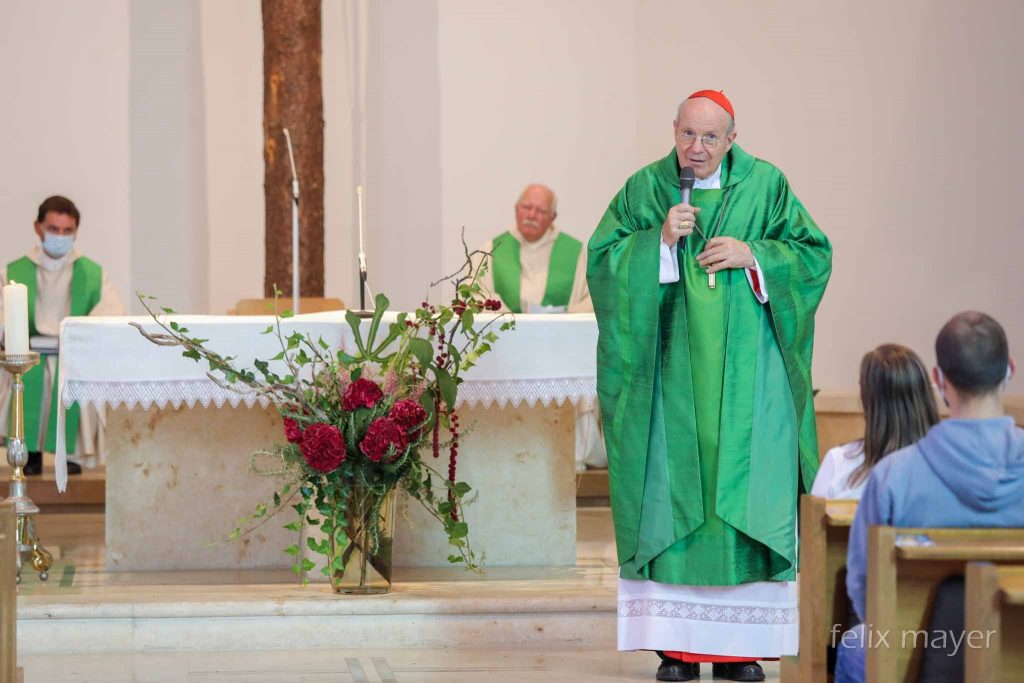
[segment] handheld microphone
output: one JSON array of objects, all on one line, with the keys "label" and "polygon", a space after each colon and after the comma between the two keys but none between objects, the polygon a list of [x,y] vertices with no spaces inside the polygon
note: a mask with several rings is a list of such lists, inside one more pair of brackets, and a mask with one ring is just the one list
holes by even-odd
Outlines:
[{"label": "handheld microphone", "polygon": [[688,204],[690,203],[691,194],[695,181],[695,174],[693,168],[689,167],[683,167],[680,172],[681,203]]}]

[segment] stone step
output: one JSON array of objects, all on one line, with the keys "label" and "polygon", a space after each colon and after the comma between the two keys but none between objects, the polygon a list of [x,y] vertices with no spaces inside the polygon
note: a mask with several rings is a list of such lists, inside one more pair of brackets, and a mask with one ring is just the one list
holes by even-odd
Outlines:
[{"label": "stone step", "polygon": [[566,645],[615,646],[615,570],[598,564],[564,569],[492,570],[484,577],[468,580],[460,569],[408,570],[389,594],[372,596],[335,596],[325,584],[296,585],[287,573],[272,571],[103,574],[102,585],[90,586],[94,578],[86,574],[67,582],[67,572],[56,566],[50,582],[42,585],[33,575],[23,584],[18,603],[18,649],[24,655],[68,653],[251,650],[350,648],[533,646]]}]

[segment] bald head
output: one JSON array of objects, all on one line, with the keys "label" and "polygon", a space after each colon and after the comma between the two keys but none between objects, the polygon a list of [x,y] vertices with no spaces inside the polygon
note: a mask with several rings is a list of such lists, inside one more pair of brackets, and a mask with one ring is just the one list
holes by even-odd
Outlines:
[{"label": "bald head", "polygon": [[552,189],[540,184],[530,184],[522,192],[515,206],[517,228],[527,242],[534,242],[541,238],[551,227],[557,214],[557,199]]}]

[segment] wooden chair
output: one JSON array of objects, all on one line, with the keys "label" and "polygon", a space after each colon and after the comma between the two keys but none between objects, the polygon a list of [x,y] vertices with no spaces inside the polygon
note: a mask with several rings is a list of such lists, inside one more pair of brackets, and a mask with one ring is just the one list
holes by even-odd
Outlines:
[{"label": "wooden chair", "polygon": [[969,639],[978,634],[976,641],[980,641],[980,646],[974,646],[970,641],[965,648],[965,672],[968,683],[999,683],[1011,681],[1024,682],[1024,565],[1007,565],[999,566],[989,563],[972,562],[967,566],[965,593],[965,630]]},{"label": "wooden chair", "polygon": [[800,602],[799,653],[797,657],[784,657],[780,665],[780,680],[786,683],[824,683],[828,680],[827,667],[827,650],[834,624],[844,628],[848,618],[848,602],[845,585],[845,572],[849,532],[857,507],[856,500],[830,500],[805,494],[800,500],[800,561],[798,578]]},{"label": "wooden chair", "polygon": [[[281,298],[243,299],[238,301],[234,310],[228,313],[242,316],[255,315],[276,315],[292,309],[292,297],[279,297]],[[344,310],[344,304],[341,299],[332,298],[301,297],[300,302],[300,310],[301,314],[340,310]]]},{"label": "wooden chair", "polygon": [[16,517],[13,506],[5,502],[0,502],[0,683],[13,683],[17,680],[16,667],[16,600],[17,596],[16,579]]},{"label": "wooden chair", "polygon": [[866,680],[870,683],[912,683],[918,675],[928,620],[936,588],[945,578],[964,573],[968,561],[1024,562],[1024,529],[914,529],[873,526],[869,531],[866,628],[868,636]]}]

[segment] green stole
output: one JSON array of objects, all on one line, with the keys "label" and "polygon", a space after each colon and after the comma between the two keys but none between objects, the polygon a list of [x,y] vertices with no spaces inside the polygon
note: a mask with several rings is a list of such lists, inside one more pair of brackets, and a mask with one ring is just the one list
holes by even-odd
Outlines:
[{"label": "green stole", "polygon": [[[70,316],[85,316],[96,306],[100,299],[102,287],[102,266],[81,255],[73,264],[70,311]],[[38,442],[44,374],[44,364],[40,363],[23,376],[24,389],[25,429],[26,448],[30,451],[42,450]],[[27,288],[29,335],[38,335],[35,323],[35,309],[37,293],[37,265],[26,256],[8,264],[7,279],[24,284]],[[55,374],[46,435],[45,450],[55,452],[56,448],[59,374],[59,362],[55,366]],[[76,404],[66,410],[65,434],[68,454],[74,454],[80,416],[80,407]]]},{"label": "green stole", "polygon": [[[522,313],[520,292],[521,276],[520,243],[509,231],[492,240],[492,257],[493,277],[496,292],[513,313]],[[583,244],[574,238],[561,232],[556,238],[549,261],[548,275],[542,305],[547,306],[567,306],[571,296],[577,261]]]},{"label": "green stole", "polygon": [[721,190],[694,190],[692,203],[701,208],[697,222],[707,235],[727,202],[719,234],[747,242],[764,272],[770,302],[762,306],[752,294],[743,268],[720,271],[716,290],[709,289],[705,272],[694,261],[705,242],[695,230],[677,250],[681,281],[658,285],[661,225],[669,208],[679,202],[678,165],[675,152],[636,173],[613,200],[589,243],[588,282],[598,322],[598,390],[609,457],[611,497],[621,578],[690,585],[736,585],[751,582],[793,580],[796,568],[796,514],[799,489],[809,490],[818,462],[810,378],[813,318],[831,271],[831,247],[776,168],[750,156],[735,144],[727,156]]}]

